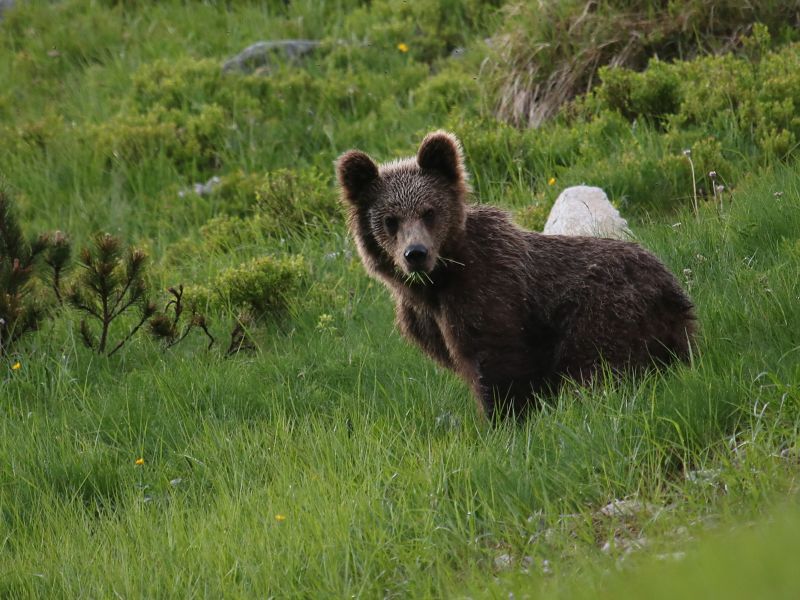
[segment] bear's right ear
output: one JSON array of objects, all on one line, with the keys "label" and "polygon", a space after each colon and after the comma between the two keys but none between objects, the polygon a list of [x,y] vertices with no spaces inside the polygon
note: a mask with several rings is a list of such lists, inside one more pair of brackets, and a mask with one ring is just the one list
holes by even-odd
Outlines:
[{"label": "bear's right ear", "polygon": [[378,176],[378,167],[367,154],[357,150],[350,150],[339,157],[336,166],[338,180],[344,192],[344,196],[351,204],[360,205],[364,203],[363,192]]}]

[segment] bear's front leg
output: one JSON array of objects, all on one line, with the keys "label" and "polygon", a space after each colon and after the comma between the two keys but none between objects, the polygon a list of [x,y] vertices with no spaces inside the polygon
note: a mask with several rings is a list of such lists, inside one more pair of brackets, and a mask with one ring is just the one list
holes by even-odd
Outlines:
[{"label": "bear's front leg", "polygon": [[396,319],[398,327],[403,335],[418,345],[424,351],[441,365],[454,371],[455,367],[441,332],[433,316],[398,299],[396,307]]},{"label": "bear's front leg", "polygon": [[507,381],[497,382],[491,382],[481,377],[476,391],[484,414],[489,420],[515,418],[519,421],[523,419],[531,407],[537,404],[538,400],[530,382]]},{"label": "bear's front leg", "polygon": [[515,418],[521,421],[531,408],[538,406],[542,394],[550,391],[549,378],[535,366],[530,364],[531,355],[518,348],[516,352],[501,352],[497,350],[482,357],[481,361],[476,361],[477,384],[474,388],[485,414],[489,420]]}]

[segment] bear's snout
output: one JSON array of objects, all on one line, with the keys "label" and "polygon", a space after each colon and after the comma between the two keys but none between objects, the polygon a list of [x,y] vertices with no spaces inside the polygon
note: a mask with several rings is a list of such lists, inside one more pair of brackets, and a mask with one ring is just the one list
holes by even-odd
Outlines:
[{"label": "bear's snout", "polygon": [[413,272],[424,268],[428,255],[428,250],[423,244],[411,244],[404,250],[404,257],[409,267]]}]

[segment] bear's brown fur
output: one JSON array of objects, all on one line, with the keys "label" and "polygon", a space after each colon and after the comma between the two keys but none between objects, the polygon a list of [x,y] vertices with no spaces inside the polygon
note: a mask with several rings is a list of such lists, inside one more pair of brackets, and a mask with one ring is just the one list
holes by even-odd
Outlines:
[{"label": "bear's brown fur", "polygon": [[516,227],[503,210],[467,203],[470,190],[458,139],[440,130],[425,137],[415,157],[378,166],[365,153],[351,149],[337,161],[337,173],[348,214],[348,224],[367,272],[385,283],[395,298],[398,327],[436,361],[458,373],[472,388],[487,416],[521,414],[544,395],[555,392],[565,377],[587,383],[604,363],[614,371],[626,371],[689,356],[695,324],[692,304],[673,276],[655,256],[634,243],[607,239],[542,235]]}]

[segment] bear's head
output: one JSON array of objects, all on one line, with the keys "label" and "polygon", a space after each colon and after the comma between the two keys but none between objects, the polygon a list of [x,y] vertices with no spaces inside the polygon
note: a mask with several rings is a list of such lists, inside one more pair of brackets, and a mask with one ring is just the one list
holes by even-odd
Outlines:
[{"label": "bear's head", "polygon": [[348,211],[350,227],[367,270],[391,279],[398,273],[409,281],[416,281],[414,274],[428,280],[437,267],[446,262],[448,246],[460,240],[464,231],[466,215],[466,198],[469,192],[468,177],[464,167],[461,145],[455,136],[441,130],[426,135],[415,157],[378,165],[366,154],[357,150],[346,151],[337,161],[337,174],[342,192],[342,199]]}]

